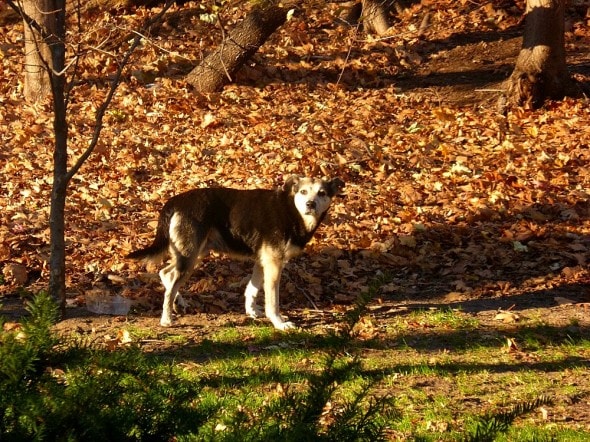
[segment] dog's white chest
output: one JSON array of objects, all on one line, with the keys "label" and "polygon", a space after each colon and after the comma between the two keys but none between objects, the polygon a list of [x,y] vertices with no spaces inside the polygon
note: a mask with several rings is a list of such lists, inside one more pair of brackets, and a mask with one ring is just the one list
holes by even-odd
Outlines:
[{"label": "dog's white chest", "polygon": [[286,262],[292,258],[297,256],[301,254],[303,250],[301,247],[294,245],[290,242],[288,242],[285,249],[285,257],[284,261]]}]

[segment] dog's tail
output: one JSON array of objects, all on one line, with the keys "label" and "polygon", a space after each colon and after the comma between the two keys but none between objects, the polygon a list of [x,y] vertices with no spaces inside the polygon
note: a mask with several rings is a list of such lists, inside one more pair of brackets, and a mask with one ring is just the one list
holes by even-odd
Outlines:
[{"label": "dog's tail", "polygon": [[158,263],[167,255],[170,238],[169,237],[169,230],[171,215],[170,213],[163,212],[159,218],[155,237],[151,245],[145,248],[134,251],[125,256],[127,259],[140,260]]}]

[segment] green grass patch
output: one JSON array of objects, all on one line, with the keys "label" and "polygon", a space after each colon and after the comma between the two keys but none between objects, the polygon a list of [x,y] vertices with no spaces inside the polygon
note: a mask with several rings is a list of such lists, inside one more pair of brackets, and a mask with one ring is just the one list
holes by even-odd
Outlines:
[{"label": "green grass patch", "polygon": [[372,292],[367,293],[343,320],[340,333],[307,332],[278,333],[270,326],[258,324],[214,329],[206,338],[189,337],[179,331],[145,330],[135,325],[125,326],[133,343],[110,348],[79,336],[57,336],[51,328],[57,316],[54,304],[45,294],[32,299],[21,328],[4,330],[0,336],[0,435],[3,440],[109,440],[250,441],[283,440],[303,441],[396,440],[448,441],[455,440],[583,440],[590,435],[589,422],[576,422],[576,410],[585,409],[590,376],[588,332],[581,327],[552,328],[542,324],[524,325],[500,332],[486,329],[468,315],[456,310],[425,310],[389,319],[378,334],[367,339],[353,331]]}]

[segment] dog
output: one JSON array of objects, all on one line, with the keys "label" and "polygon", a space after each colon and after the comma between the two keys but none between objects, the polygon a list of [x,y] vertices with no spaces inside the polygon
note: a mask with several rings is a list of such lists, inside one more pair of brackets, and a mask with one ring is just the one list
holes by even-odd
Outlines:
[{"label": "dog", "polygon": [[167,254],[171,261],[159,273],[165,292],[160,324],[165,327],[172,325],[172,310],[176,311],[176,305],[186,308],[186,304],[179,292],[180,287],[185,283],[202,257],[212,251],[254,261],[254,270],[245,290],[245,310],[248,317],[259,318],[263,314],[256,300],[259,291],[263,287],[265,298],[264,314],[278,330],[286,330],[296,327],[293,323],[285,320],[279,313],[279,285],[281,273],[287,261],[301,253],[325,217],[333,198],[341,192],[345,184],[340,178],[324,179],[290,176],[281,188],[273,190],[263,189],[244,190],[220,187],[194,189],[177,195],[168,200],[160,211],[155,239],[150,246],[130,253],[126,258],[155,262],[161,261]]}]

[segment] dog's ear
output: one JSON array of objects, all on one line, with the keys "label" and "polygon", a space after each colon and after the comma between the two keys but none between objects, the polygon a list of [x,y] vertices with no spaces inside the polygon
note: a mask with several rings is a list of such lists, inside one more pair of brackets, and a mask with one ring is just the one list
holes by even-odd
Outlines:
[{"label": "dog's ear", "polygon": [[283,186],[283,190],[288,193],[293,194],[297,193],[297,186],[300,180],[299,176],[295,175],[290,175],[286,180]]},{"label": "dog's ear", "polygon": [[330,197],[333,197],[337,195],[341,192],[345,185],[344,181],[337,177],[327,182],[328,193]]}]

